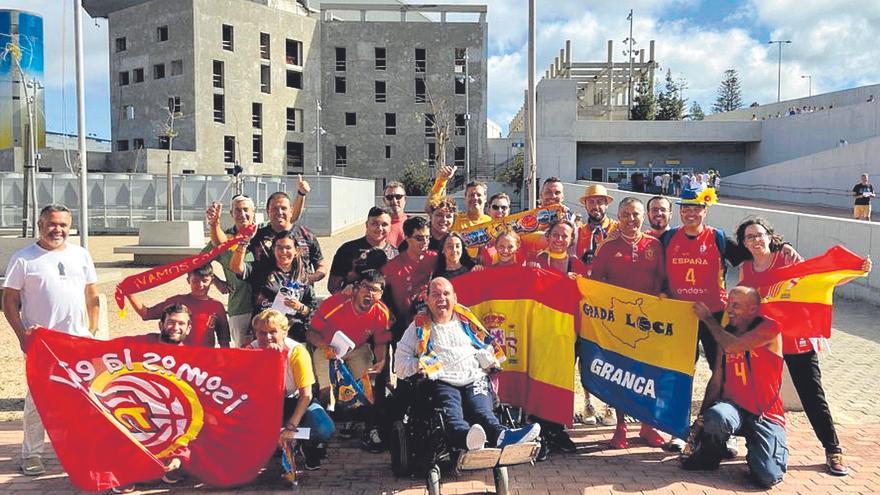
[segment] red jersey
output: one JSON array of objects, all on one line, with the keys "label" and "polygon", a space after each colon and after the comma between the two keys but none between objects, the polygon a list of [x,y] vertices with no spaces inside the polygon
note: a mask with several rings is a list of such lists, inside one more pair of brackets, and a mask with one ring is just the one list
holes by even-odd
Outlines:
[{"label": "red jersey", "polygon": [[568,255],[566,260],[557,260],[551,258],[548,251],[542,251],[536,256],[535,260],[541,268],[551,271],[556,271],[562,273],[568,273],[572,272],[587,277],[589,269],[582,261],[577,258]]},{"label": "red jersey", "polygon": [[374,345],[385,344],[391,341],[390,324],[390,312],[387,306],[379,300],[367,311],[363,313],[356,313],[351,295],[339,292],[326,299],[318,308],[311,320],[311,329],[319,333],[325,343],[329,344],[337,331],[341,331],[359,347],[368,341],[371,336],[374,340]]},{"label": "red jersey", "polygon": [[655,295],[660,293],[665,275],[665,267],[662,244],[656,238],[643,234],[637,243],[631,244],[621,237],[606,241],[597,250],[591,266],[591,273],[590,278],[628,289]]},{"label": "red jersey", "polygon": [[[802,354],[814,350],[814,345],[810,338],[804,337],[789,337],[783,336],[783,354]],[[754,262],[751,260],[743,263],[741,267],[741,280],[746,280],[754,276]],[[784,258],[780,252],[775,252],[771,264],[764,271],[776,268],[780,268],[788,265],[784,263]],[[758,289],[762,297],[766,297],[769,287],[764,287]],[[797,334],[802,332],[793,332]]]},{"label": "red jersey", "polygon": [[189,294],[180,294],[171,297],[156,305],[145,309],[144,320],[156,320],[160,319],[165,308],[172,304],[182,304],[187,306],[192,314],[192,329],[184,341],[184,345],[215,347],[215,336],[221,347],[229,347],[230,343],[229,327],[225,308],[222,303],[212,298],[198,299]]},{"label": "red jersey", "polygon": [[[784,362],[783,357],[771,351],[769,345],[739,353],[724,353],[724,381],[721,398],[727,399],[754,414],[764,417],[781,426],[785,427],[784,410],[781,398],[782,371]],[[761,317],[751,331],[770,326],[779,334],[778,322]]]},{"label": "red jersey", "polygon": [[408,219],[408,215],[404,214],[400,217],[396,218],[392,217],[391,222],[390,230],[386,241],[395,247],[398,247],[402,243],[405,238],[403,230],[403,222]]},{"label": "red jersey", "polygon": [[398,319],[408,320],[411,307],[414,300],[425,290],[437,265],[438,252],[427,250],[419,260],[414,260],[406,253],[402,253],[388,262],[382,267],[382,272],[386,279],[386,291],[390,290],[393,309]]},{"label": "red jersey", "polygon": [[694,238],[686,235],[683,229],[676,230],[671,237],[665,251],[666,273],[672,297],[676,299],[703,303],[714,313],[724,310],[727,300],[724,279],[724,262],[717,244],[716,230],[706,225],[702,232]]},{"label": "red jersey", "polygon": [[588,266],[591,264],[596,251],[601,243],[612,233],[618,228],[618,221],[611,219],[606,216],[602,221],[601,225],[593,226],[588,223],[581,226],[576,233],[575,255]]}]

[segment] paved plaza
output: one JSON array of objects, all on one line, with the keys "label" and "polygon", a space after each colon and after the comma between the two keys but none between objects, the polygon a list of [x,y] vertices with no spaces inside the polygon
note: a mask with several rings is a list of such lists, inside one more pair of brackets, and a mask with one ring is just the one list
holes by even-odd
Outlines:
[{"label": "paved plaza", "polygon": [[[790,458],[786,480],[771,492],[810,495],[830,493],[880,493],[880,394],[876,380],[880,377],[880,334],[876,327],[877,307],[840,299],[835,305],[833,334],[830,352],[821,356],[824,383],[851,471],[850,477],[836,478],[824,473],[824,453],[802,412],[787,414]],[[527,494],[556,493],[718,493],[761,492],[749,483],[744,457],[724,463],[717,472],[682,472],[674,455],[648,447],[634,439],[638,427],[631,427],[631,448],[623,451],[608,450],[605,445],[614,430],[610,427],[577,427],[570,433],[580,448],[576,454],[553,454],[548,462],[510,468],[511,493]],[[143,484],[141,493],[191,493],[258,492],[335,494],[340,493],[424,493],[424,485],[421,479],[396,479],[391,472],[388,454],[371,454],[359,448],[357,440],[332,440],[327,460],[320,470],[306,473],[298,486],[291,490],[280,481],[280,468],[274,461],[253,484],[233,490],[216,490],[187,481],[170,488],[162,484]],[[23,359],[7,322],[0,322],[0,493],[42,494],[75,493],[53,454],[46,455],[48,473],[33,480],[18,473],[21,432],[21,410],[25,391]],[[111,254],[113,246],[134,243],[134,237],[91,237],[91,249],[99,271],[100,291],[110,297],[119,278],[142,270],[131,265],[128,256]],[[490,471],[445,476],[442,493],[481,493],[495,491]],[[155,323],[141,323],[131,311],[123,322],[112,306],[109,313],[111,337],[155,331]],[[320,238],[325,256],[330,257],[341,243],[362,234],[362,226],[355,226],[331,238]],[[143,299],[151,303],[187,289],[185,282],[181,279],[145,293]],[[697,397],[701,396],[707,373],[704,362],[698,365]],[[746,453],[742,440],[739,453]]]}]

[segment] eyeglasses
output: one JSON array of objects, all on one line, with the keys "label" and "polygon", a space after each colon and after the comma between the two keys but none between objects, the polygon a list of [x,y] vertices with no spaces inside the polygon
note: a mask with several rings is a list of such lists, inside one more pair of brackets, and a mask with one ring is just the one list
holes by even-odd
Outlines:
[{"label": "eyeglasses", "polygon": [[746,235],[744,239],[748,242],[751,242],[765,238],[768,235],[765,233],[757,233],[759,234]]},{"label": "eyeglasses", "polygon": [[384,289],[382,287],[378,287],[363,283],[358,285],[359,288],[368,291],[372,294],[378,294],[382,293]]},{"label": "eyeglasses", "polygon": [[430,240],[430,235],[417,235],[410,237],[414,240],[418,242],[426,242]]},{"label": "eyeglasses", "polygon": [[491,207],[494,210],[509,210],[510,208],[510,206],[508,205],[504,205],[492,204]]},{"label": "eyeglasses", "polygon": [[404,198],[406,196],[403,194],[388,194],[384,196],[385,200],[389,201],[396,200],[400,200]]}]

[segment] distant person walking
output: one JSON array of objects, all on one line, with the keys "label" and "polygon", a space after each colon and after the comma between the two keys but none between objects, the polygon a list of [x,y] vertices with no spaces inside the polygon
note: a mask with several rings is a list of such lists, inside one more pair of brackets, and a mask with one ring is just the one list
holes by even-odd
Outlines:
[{"label": "distant person walking", "polygon": [[852,193],[855,198],[853,214],[855,219],[871,221],[871,206],[870,201],[876,197],[873,186],[869,182],[869,177],[867,173],[861,174],[860,182],[853,186]]},{"label": "distant person walking", "polygon": [[[27,339],[37,325],[79,337],[93,337],[97,327],[99,314],[99,296],[96,288],[97,276],[93,261],[86,249],[67,243],[72,219],[69,208],[59,205],[50,205],[43,208],[38,219],[39,238],[37,242],[15,252],[9,262],[4,283],[3,310],[6,318],[18,338],[22,351],[27,352]],[[29,391],[24,402],[23,426],[24,436],[20,468],[25,475],[36,476],[46,473],[41,458],[43,452],[45,429]]]}]

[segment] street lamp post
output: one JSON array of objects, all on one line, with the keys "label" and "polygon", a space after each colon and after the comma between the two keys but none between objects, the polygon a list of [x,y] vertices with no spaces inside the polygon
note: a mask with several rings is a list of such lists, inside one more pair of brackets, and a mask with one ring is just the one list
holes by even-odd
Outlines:
[{"label": "street lamp post", "polygon": [[812,76],[810,75],[802,75],[801,78],[804,79],[804,78],[808,79],[808,97],[811,97],[812,95],[811,85],[812,81],[811,82]]},{"label": "street lamp post", "polygon": [[87,250],[89,246],[89,224],[87,182],[88,171],[87,166],[87,143],[85,115],[85,90],[84,73],[85,69],[82,24],[82,0],[74,0],[75,42],[76,86],[78,145],[79,169],[80,215],[79,230],[81,246]]},{"label": "street lamp post", "polygon": [[316,101],[316,125],[312,131],[316,137],[316,175],[321,175],[322,169],[321,140],[321,136],[327,132],[321,127],[320,121],[320,117],[322,109],[321,103],[318,98]]},{"label": "street lamp post", "polygon": [[470,121],[471,117],[469,109],[469,87],[470,83],[469,68],[469,57],[468,48],[465,48],[464,57],[464,66],[465,112],[465,184],[467,184],[471,181],[470,174],[471,169],[470,156]]},{"label": "street lamp post", "polygon": [[633,93],[633,66],[634,62],[633,45],[635,42],[633,38],[633,10],[631,9],[627,18],[629,21],[629,36],[625,42],[628,42],[629,46],[628,51],[629,58],[628,91],[627,101],[628,109],[628,119],[632,119]]},{"label": "street lamp post", "polygon": [[790,40],[772,40],[767,43],[770,44],[778,44],[778,81],[777,102],[781,101],[781,64],[782,48],[783,44],[789,44],[793,42]]}]

